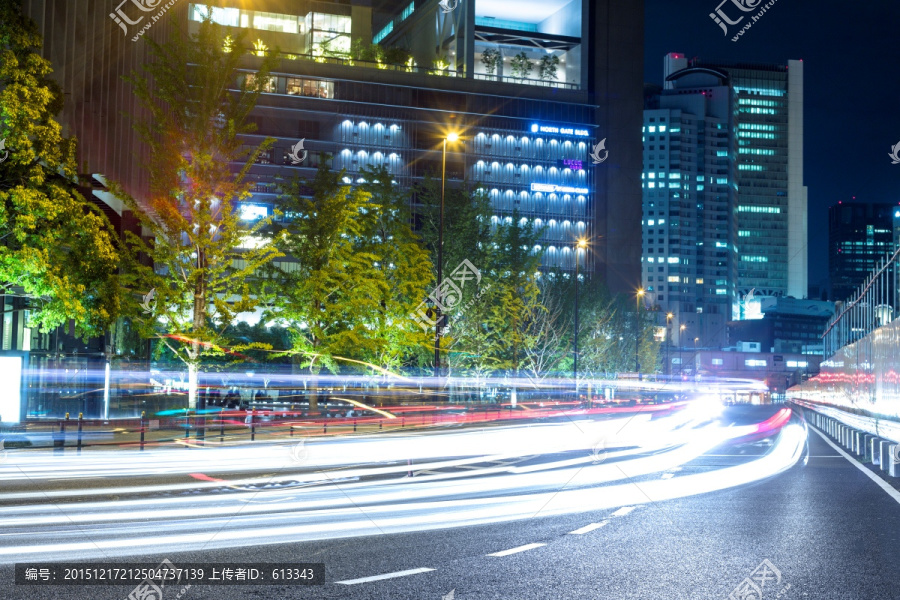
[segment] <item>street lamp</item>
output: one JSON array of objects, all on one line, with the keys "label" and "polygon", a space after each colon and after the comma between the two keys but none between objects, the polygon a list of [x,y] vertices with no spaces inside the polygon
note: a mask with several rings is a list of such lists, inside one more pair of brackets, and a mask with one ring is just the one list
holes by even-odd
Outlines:
[{"label": "street lamp", "polygon": [[639,355],[640,331],[640,303],[646,291],[642,288],[637,290],[636,297],[636,317],[635,321],[636,325],[635,348],[635,367],[638,374],[639,381],[642,381],[642,376],[640,370]]},{"label": "street lamp", "polygon": [[587,246],[587,240],[583,238],[577,241],[575,252],[575,297],[574,334],[573,365],[573,377],[575,382],[576,402],[578,399],[578,372],[577,368],[578,352],[579,316],[578,302],[579,294],[579,250],[584,250]]},{"label": "street lamp", "polygon": [[445,316],[440,309],[443,303],[442,292],[442,263],[443,259],[442,255],[444,220],[445,187],[446,181],[446,164],[447,142],[458,142],[459,136],[456,132],[451,132],[443,139],[442,162],[441,195],[440,205],[438,250],[437,265],[437,288],[436,292],[438,304],[437,311],[437,320],[435,326],[435,359],[434,376],[439,378],[441,371],[440,343],[441,337],[441,329],[444,323]]},{"label": "street lamp", "polygon": [[669,311],[666,316],[666,366],[665,375],[668,376],[670,375],[670,369],[669,350],[671,343],[671,321],[675,315]]}]

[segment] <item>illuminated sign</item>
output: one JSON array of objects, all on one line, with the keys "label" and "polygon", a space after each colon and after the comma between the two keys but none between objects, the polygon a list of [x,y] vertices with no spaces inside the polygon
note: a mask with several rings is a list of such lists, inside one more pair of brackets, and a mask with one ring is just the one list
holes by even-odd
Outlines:
[{"label": "illuminated sign", "polygon": [[574,170],[583,170],[583,161],[575,159],[558,159],[557,162],[558,167],[562,168],[566,168]]},{"label": "illuminated sign", "polygon": [[19,423],[22,417],[21,388],[23,358],[19,356],[0,356],[0,379],[3,383],[3,394],[0,394],[0,420],[5,423]]},{"label": "illuminated sign", "polygon": [[588,188],[569,186],[550,184],[532,183],[530,187],[532,192],[562,193],[577,194],[588,194],[589,192]]},{"label": "illuminated sign", "polygon": [[242,204],[240,207],[240,219],[250,221],[268,217],[268,209],[266,206],[246,204]]},{"label": "illuminated sign", "polygon": [[531,124],[531,133],[542,133],[564,135],[570,135],[580,137],[590,137],[590,132],[586,129],[582,129],[571,127],[562,127],[538,124]]}]

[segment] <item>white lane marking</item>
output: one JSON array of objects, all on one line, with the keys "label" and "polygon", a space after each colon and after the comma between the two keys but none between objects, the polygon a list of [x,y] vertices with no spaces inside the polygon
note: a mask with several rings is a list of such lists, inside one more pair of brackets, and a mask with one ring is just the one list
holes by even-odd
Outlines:
[{"label": "white lane marking", "polygon": [[674,477],[674,474],[670,473],[664,473],[660,478],[665,480],[670,479]]},{"label": "white lane marking", "polygon": [[636,507],[631,506],[627,506],[619,509],[612,514],[613,517],[620,517],[625,516],[632,512]]},{"label": "white lane marking", "polygon": [[876,475],[870,471],[854,458],[826,437],[814,427],[809,427],[814,431],[835,450],[860,470],[896,501],[900,504],[900,493]]},{"label": "white lane marking", "polygon": [[367,577],[350,580],[339,581],[335,582],[336,584],[352,585],[388,579],[401,577],[428,572],[436,570],[429,568],[419,568]]},{"label": "white lane marking", "polygon": [[518,547],[507,550],[489,554],[486,556],[502,557],[517,553],[526,551],[541,547],[546,545],[542,543],[533,543]]},{"label": "white lane marking", "polygon": [[597,523],[592,523],[579,529],[569,532],[569,535],[582,535],[603,527],[609,523],[608,519]]}]

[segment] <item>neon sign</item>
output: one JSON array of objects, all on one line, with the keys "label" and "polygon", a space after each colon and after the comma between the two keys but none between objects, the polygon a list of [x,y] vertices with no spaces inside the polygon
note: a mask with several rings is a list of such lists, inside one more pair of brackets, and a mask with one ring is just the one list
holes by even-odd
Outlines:
[{"label": "neon sign", "polygon": [[590,132],[586,129],[582,129],[571,127],[562,127],[538,124],[531,124],[531,133],[542,133],[564,135],[570,135],[580,137],[590,137]]},{"label": "neon sign", "polygon": [[575,159],[557,159],[557,165],[561,168],[567,168],[573,170],[584,170],[583,161]]},{"label": "neon sign", "polygon": [[589,192],[588,188],[560,185],[536,183],[532,183],[530,187],[532,192],[562,193],[579,194],[588,194]]}]

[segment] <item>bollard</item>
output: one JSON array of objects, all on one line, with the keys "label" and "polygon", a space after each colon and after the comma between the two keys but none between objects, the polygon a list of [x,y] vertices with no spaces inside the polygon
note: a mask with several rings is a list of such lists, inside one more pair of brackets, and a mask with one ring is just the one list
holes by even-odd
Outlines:
[{"label": "bollard", "polygon": [[220,442],[224,442],[225,425],[224,420],[224,413],[225,409],[223,407],[220,411]]},{"label": "bollard", "polygon": [[145,433],[145,420],[146,412],[142,411],[140,419],[140,451],[144,451]]},{"label": "bollard", "polygon": [[379,430],[382,430],[383,428],[383,424],[381,420],[379,420]]},{"label": "bollard", "polygon": [[874,466],[880,466],[880,448],[881,440],[877,436],[873,436],[869,442],[869,448],[870,460]]},{"label": "bollard", "polygon": [[[188,415],[188,408],[185,408],[185,437],[184,435],[185,440],[189,439],[190,435],[190,418]],[[190,447],[188,444],[184,444],[185,449]]]},{"label": "bollard", "polygon": [[860,453],[863,459],[863,462],[872,462],[871,447],[871,439],[874,437],[870,434],[866,433],[862,435]]},{"label": "bollard", "polygon": [[327,434],[327,421],[323,421],[323,434]]},{"label": "bollard", "polygon": [[352,431],[357,432],[357,422],[354,418],[353,429],[354,430]]},{"label": "bollard", "polygon": [[79,413],[78,422],[77,448],[77,454],[81,454],[82,442],[83,420],[83,413]]},{"label": "bollard", "polygon": [[891,441],[882,441],[882,469],[889,477],[896,477],[900,476],[900,461],[898,461],[897,451],[898,443]]},{"label": "bollard", "polygon": [[880,440],[879,449],[880,460],[879,465],[881,470],[887,472],[890,466],[891,460],[890,454],[892,442],[885,440]]},{"label": "bollard", "polygon": [[57,453],[64,453],[66,424],[70,416],[68,412],[65,415],[65,420],[60,422],[59,431],[54,442],[55,449]]},{"label": "bollard", "polygon": [[255,441],[255,410],[256,409],[252,410],[250,418],[251,418],[251,441]]},{"label": "bollard", "polygon": [[404,428],[405,426],[405,417],[402,417],[401,420],[401,428]]}]

